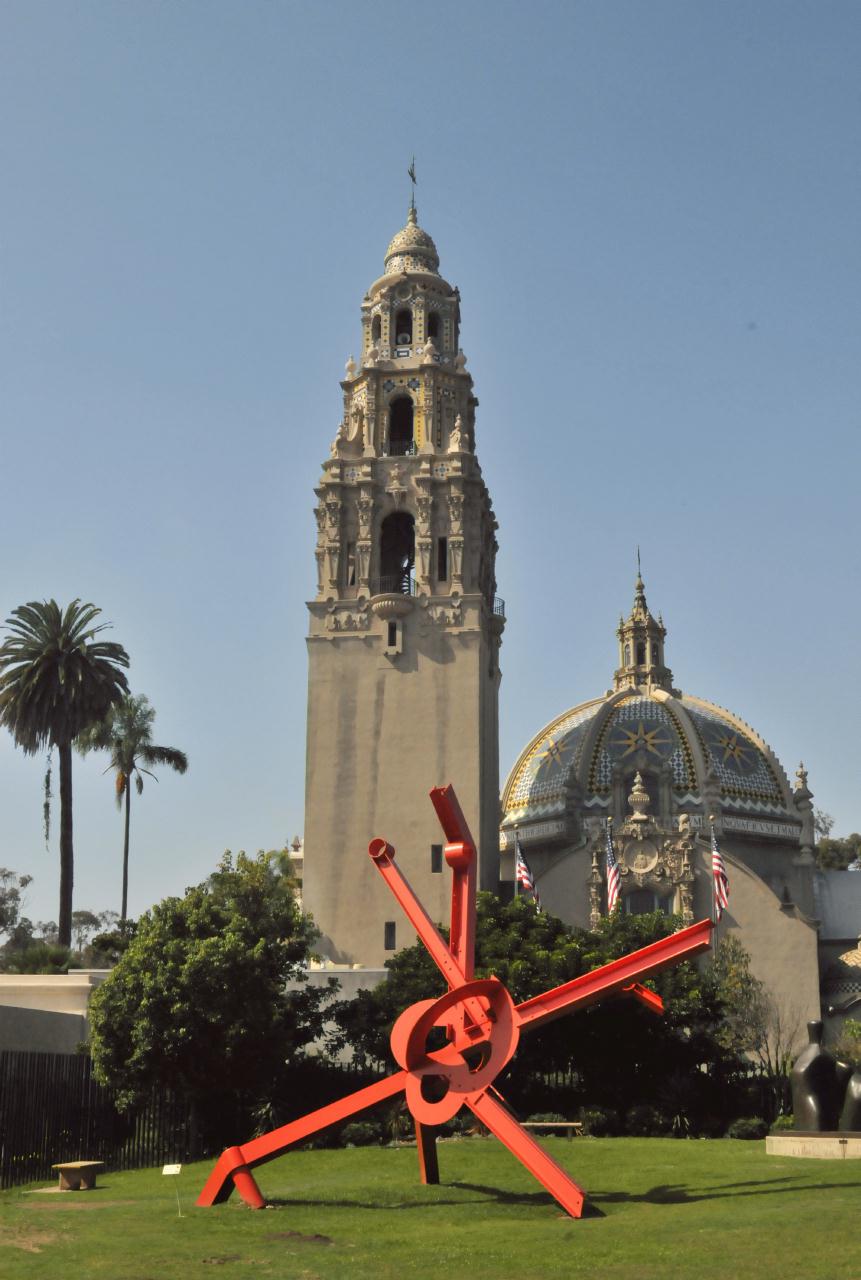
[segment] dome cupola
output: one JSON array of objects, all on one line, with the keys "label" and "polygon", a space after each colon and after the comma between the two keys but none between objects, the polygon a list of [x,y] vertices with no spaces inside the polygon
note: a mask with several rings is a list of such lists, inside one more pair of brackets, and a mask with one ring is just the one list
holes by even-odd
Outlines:
[{"label": "dome cupola", "polygon": [[638,551],[638,569],[633,607],[627,619],[620,619],[617,635],[619,643],[619,666],[614,675],[614,690],[651,686],[670,691],[672,687],[672,673],[664,664],[664,645],[666,630],[661,617],[656,621],[648,609],[643,581],[640,570]]},{"label": "dome cupola", "polygon": [[385,275],[392,275],[407,272],[427,272],[438,275],[439,257],[433,238],[418,225],[415,203],[410,204],[406,226],[393,237],[388,247],[385,258]]}]

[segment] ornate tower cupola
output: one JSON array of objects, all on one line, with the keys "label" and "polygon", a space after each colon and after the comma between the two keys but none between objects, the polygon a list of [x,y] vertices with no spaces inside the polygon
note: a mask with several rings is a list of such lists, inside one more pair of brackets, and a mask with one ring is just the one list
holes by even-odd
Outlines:
[{"label": "ornate tower cupola", "polygon": [[383,833],[395,846],[411,882],[435,919],[445,916],[448,885],[433,844],[439,838],[427,793],[432,786],[453,782],[478,845],[480,887],[495,888],[498,881],[498,652],[504,621],[502,602],[495,597],[496,520],[475,452],[476,398],[460,345],[460,293],[439,275],[439,255],[411,203],[406,224],[390,241],[381,275],[361,301],[361,360],[350,357],[342,384],[343,414],[317,489],[317,592],[310,604],[304,899],[323,934],[323,948],[334,960],[378,964],[410,938],[396,935],[389,898],[361,854],[370,838]]},{"label": "ornate tower cupola", "polygon": [[619,666],[614,675],[614,686],[616,690],[643,687],[656,687],[672,692],[672,672],[664,663],[664,647],[666,629],[660,616],[657,621],[648,610],[638,557],[638,570],[633,607],[627,619],[621,619],[616,633],[619,643]]}]

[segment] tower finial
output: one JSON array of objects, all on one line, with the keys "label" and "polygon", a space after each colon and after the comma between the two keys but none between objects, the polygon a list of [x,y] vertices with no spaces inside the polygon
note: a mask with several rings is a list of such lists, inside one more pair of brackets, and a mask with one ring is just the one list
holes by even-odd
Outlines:
[{"label": "tower finial", "polygon": [[415,188],[417,181],[415,169],[415,157],[413,154],[408,171],[412,186],[411,189],[410,212],[410,222],[415,222],[416,207],[415,200]]}]

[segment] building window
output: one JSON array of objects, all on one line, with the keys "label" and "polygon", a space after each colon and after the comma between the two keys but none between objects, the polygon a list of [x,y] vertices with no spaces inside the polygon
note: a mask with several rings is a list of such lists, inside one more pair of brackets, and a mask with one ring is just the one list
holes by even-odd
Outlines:
[{"label": "building window", "polygon": [[411,310],[407,309],[402,309],[397,313],[396,322],[396,341],[397,345],[406,345],[411,344],[413,333],[413,319]]},{"label": "building window", "polygon": [[427,324],[427,334],[430,339],[437,339],[439,336],[439,316],[437,312],[432,312],[428,315]]},{"label": "building window", "polygon": [[631,648],[629,644],[626,644],[624,648],[624,666],[631,666]]},{"label": "building window", "polygon": [[622,900],[624,912],[630,915],[640,915],[658,911],[669,915],[671,906],[671,896],[661,897],[653,891],[648,889],[636,889],[624,895]]},{"label": "building window", "polygon": [[372,322],[372,342],[377,343],[380,341],[382,328],[381,317],[378,315],[374,315]]},{"label": "building window", "polygon": [[397,648],[397,621],[388,621],[387,638],[387,646],[389,649],[393,649]]},{"label": "building window", "polygon": [[637,665],[645,665],[646,661],[646,648],[645,643],[638,643],[636,647],[637,655]]},{"label": "building window", "polygon": [[441,873],[443,869],[443,846],[440,844],[431,844],[431,873]]},{"label": "building window", "polygon": [[388,951],[394,951],[396,948],[396,922],[392,921],[386,921],[384,925],[384,949]]},{"label": "building window", "polygon": [[448,540],[446,536],[440,536],[437,541],[437,578],[438,582],[446,582],[448,579]]},{"label": "building window", "polygon": [[356,547],[355,542],[347,542],[346,551],[346,587],[354,587],[356,584],[356,572],[355,555]]}]

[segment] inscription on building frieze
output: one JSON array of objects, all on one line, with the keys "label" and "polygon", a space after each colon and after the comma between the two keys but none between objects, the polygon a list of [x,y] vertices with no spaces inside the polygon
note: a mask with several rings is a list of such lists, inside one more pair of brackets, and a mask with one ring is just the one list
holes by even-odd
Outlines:
[{"label": "inscription on building frieze", "polygon": [[798,839],[801,827],[787,823],[782,823],[760,819],[723,816],[722,823],[724,829],[759,835],[765,835],[780,838]]}]

